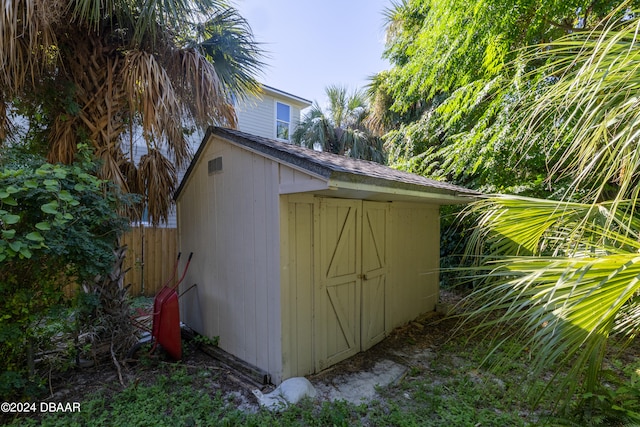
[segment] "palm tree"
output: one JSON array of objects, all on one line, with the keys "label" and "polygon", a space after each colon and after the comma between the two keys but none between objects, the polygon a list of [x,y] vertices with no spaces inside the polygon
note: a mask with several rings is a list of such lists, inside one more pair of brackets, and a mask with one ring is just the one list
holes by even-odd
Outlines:
[{"label": "palm tree", "polygon": [[379,163],[385,163],[386,159],[381,138],[370,131],[366,125],[366,119],[368,115],[368,108],[363,92],[357,90],[349,94],[347,88],[339,86],[329,86],[324,89],[329,102],[327,112],[323,110],[316,101],[296,129],[292,137],[294,143],[312,148],[320,148],[324,151],[351,157],[375,161]]},{"label": "palm tree", "polygon": [[[0,18],[0,139],[6,139],[11,128],[10,110],[19,106],[21,114],[35,118],[50,162],[72,162],[78,142],[88,141],[103,164],[100,176],[115,182],[127,191],[144,195],[143,205],[147,205],[151,221],[155,223],[166,218],[176,180],[175,167],[183,164],[190,156],[184,132],[185,125],[192,123],[202,127],[212,124],[235,125],[235,113],[230,101],[232,96],[239,97],[258,88],[255,77],[261,66],[261,53],[245,20],[223,0],[107,0],[5,0]],[[130,147],[136,128],[146,142],[149,153],[134,165]]]},{"label": "palm tree", "polygon": [[472,211],[481,215],[472,245],[488,250],[479,269],[489,281],[475,290],[473,300],[481,305],[472,313],[480,317],[497,311],[501,315],[483,324],[498,327],[500,339],[506,336],[525,338],[524,345],[533,358],[535,371],[542,372],[554,366],[569,364],[571,370],[557,389],[567,399],[580,390],[594,394],[602,384],[603,360],[611,338],[633,341],[640,329],[640,232],[639,195],[640,151],[638,147],[640,131],[639,17],[624,9],[624,5],[605,20],[597,31],[566,36],[550,44],[530,50],[523,60],[547,59],[546,65],[537,71],[545,76],[534,92],[519,128],[527,130],[521,135],[525,144],[542,140],[550,153],[558,149],[560,161],[554,166],[552,177],[570,176],[573,180],[560,201],[503,196],[490,197],[475,204]]}]

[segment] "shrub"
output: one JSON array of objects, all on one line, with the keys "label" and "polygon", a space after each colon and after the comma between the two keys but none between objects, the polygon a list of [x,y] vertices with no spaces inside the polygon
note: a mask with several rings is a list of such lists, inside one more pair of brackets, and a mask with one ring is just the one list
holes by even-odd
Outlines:
[{"label": "shrub", "polygon": [[51,342],[47,337],[57,332],[43,326],[46,319],[56,315],[53,310],[65,304],[63,289],[71,284],[78,283],[108,271],[113,261],[113,249],[119,235],[128,224],[117,212],[124,200],[114,187],[95,177],[96,164],[90,160],[91,154],[86,147],[80,147],[77,161],[71,165],[51,164],[36,156],[27,156],[13,148],[4,148],[0,179],[0,301],[0,397],[5,398],[32,394],[38,383],[34,360],[39,345]]}]

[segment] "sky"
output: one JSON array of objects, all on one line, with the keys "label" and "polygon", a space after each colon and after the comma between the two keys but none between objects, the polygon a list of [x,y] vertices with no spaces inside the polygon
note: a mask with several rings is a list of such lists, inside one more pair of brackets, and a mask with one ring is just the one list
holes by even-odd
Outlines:
[{"label": "sky", "polygon": [[311,101],[317,100],[323,107],[326,102],[325,87],[332,85],[346,86],[351,90],[365,87],[369,81],[369,77],[390,67],[387,61],[381,58],[384,47],[384,22],[383,11],[391,5],[391,0],[326,0],[322,1],[300,0],[235,0],[234,4],[251,26],[256,40],[267,53],[264,75],[259,77],[262,83]]}]

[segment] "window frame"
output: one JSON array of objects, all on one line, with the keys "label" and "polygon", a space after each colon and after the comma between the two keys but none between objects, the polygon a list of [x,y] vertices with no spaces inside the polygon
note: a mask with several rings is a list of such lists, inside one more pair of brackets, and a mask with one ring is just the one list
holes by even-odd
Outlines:
[{"label": "window frame", "polygon": [[[292,111],[293,107],[289,104],[276,100],[275,101],[275,109],[274,114],[275,118],[274,122],[275,126],[274,133],[276,139],[284,141],[291,141],[292,119]],[[288,121],[281,120],[278,116],[278,104],[288,107]],[[286,124],[287,128],[287,138],[283,138],[278,135],[279,123]]]}]

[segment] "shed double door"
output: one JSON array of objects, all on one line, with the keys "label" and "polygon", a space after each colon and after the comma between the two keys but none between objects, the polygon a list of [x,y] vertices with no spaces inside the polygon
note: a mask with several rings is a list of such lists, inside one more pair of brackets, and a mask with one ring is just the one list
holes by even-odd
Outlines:
[{"label": "shed double door", "polygon": [[316,243],[317,264],[319,268],[319,287],[315,297],[316,317],[316,369],[321,370],[372,346],[384,338],[386,313],[385,292],[387,269],[386,255],[388,203],[341,199],[321,199],[319,221],[319,239]]}]

